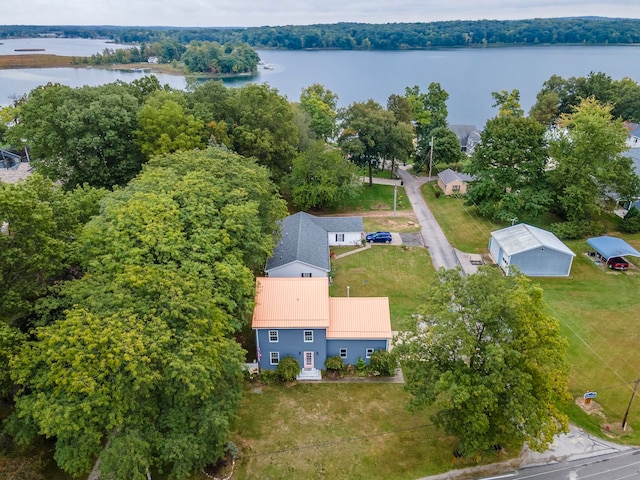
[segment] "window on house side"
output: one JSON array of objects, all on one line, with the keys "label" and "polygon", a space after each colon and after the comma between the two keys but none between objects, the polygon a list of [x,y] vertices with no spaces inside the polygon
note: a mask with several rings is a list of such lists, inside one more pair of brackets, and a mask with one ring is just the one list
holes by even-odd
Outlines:
[{"label": "window on house side", "polygon": [[313,342],[313,331],[309,330],[305,330],[304,333],[304,342],[309,343],[309,342]]},{"label": "window on house side", "polygon": [[341,348],[340,351],[340,357],[343,358],[347,358],[347,349],[345,348]]},{"label": "window on house side", "polygon": [[278,365],[279,363],[279,352],[270,352],[270,364],[273,365]]},{"label": "window on house side", "polygon": [[278,335],[278,331],[276,330],[270,330],[269,333],[269,342],[272,343],[277,343],[279,340]]},{"label": "window on house side", "polygon": [[306,278],[310,278],[312,277],[312,273],[308,272],[310,273],[301,273],[301,277]]},{"label": "window on house side", "polygon": [[373,348],[367,348],[366,351],[366,358],[371,358],[372,354],[373,354],[374,350]]},{"label": "window on house side", "polygon": [[345,234],[341,233],[335,235],[335,241],[338,242],[344,242],[345,236]]}]

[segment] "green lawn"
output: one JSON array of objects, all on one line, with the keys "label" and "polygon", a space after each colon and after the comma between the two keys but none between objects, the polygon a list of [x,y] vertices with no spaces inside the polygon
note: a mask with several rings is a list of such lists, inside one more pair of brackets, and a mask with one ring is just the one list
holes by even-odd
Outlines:
[{"label": "green lawn", "polygon": [[[412,479],[443,472],[451,469],[455,440],[442,434],[432,426],[427,412],[412,414],[405,409],[407,394],[399,384],[352,383],[330,384],[323,383],[279,386],[248,387],[240,413],[241,419],[234,441],[240,450],[234,478],[286,479],[298,478],[348,480],[377,478],[390,479]],[[490,463],[496,460],[495,454],[486,454],[481,463]],[[476,465],[469,460],[458,462],[457,467]]]},{"label": "green lawn", "polygon": [[363,250],[355,254],[331,261],[334,274],[334,281],[330,290],[331,296],[347,296],[347,286],[349,286],[349,295],[358,297],[369,296],[389,296],[392,326],[393,330],[402,330],[405,323],[410,316],[418,311],[419,306],[427,300],[425,294],[427,287],[432,281],[435,271],[428,253],[426,249],[415,247],[402,247],[386,245],[374,245],[369,249]]},{"label": "green lawn", "polygon": [[[638,344],[640,333],[638,326],[640,319],[640,270],[634,269],[629,272],[614,272],[596,265],[584,254],[588,249],[585,241],[567,243],[577,255],[574,261],[570,278],[565,279],[541,278],[536,281],[544,288],[546,302],[551,313],[560,321],[563,333],[569,342],[568,355],[571,364],[570,385],[571,393],[578,397],[590,389],[598,393],[596,400],[602,407],[606,417],[599,424],[620,424],[632,394],[632,382],[640,376],[640,351]],[[630,428],[617,440],[636,444],[640,444],[640,403],[635,403],[631,408],[628,420]],[[572,418],[577,423],[581,424],[581,418]]]},{"label": "green lawn", "polygon": [[[375,184],[371,186],[365,184],[361,190],[361,194],[356,198],[347,203],[339,209],[334,209],[321,212],[308,212],[315,214],[340,213],[349,212],[355,216],[364,211],[388,211],[392,215],[394,204],[394,191],[395,187],[390,185],[379,185]],[[412,208],[404,193],[404,189],[399,187],[397,190],[396,201],[396,209],[400,210]]]},{"label": "green lawn", "polygon": [[505,227],[505,224],[497,224],[481,216],[475,206],[466,206],[463,198],[448,197],[442,194],[438,199],[435,195],[434,183],[428,183],[422,186],[422,195],[430,209],[440,225],[450,243],[456,248],[466,253],[488,253],[488,240],[492,231]]},{"label": "green lawn", "polygon": [[[570,278],[538,278],[534,280],[543,287],[549,311],[561,322],[562,331],[568,342],[568,358],[571,364],[570,391],[577,398],[589,390],[597,391],[598,395],[595,401],[601,404],[605,418],[587,416],[575,406],[567,406],[567,411],[574,422],[590,431],[602,435],[602,426],[609,423],[615,432],[615,424],[621,422],[629,402],[633,385],[629,385],[640,376],[640,330],[637,325],[640,320],[640,269],[633,269],[628,272],[613,272],[595,265],[585,254],[589,249],[585,241],[574,241],[566,243],[576,254]],[[487,251],[490,232],[507,226],[494,223],[480,216],[474,207],[465,206],[462,198],[435,197],[433,186],[424,185],[423,196],[452,244],[463,251],[483,253]],[[632,406],[628,420],[630,428],[624,434],[617,432],[617,441],[640,444],[640,401]],[[640,250],[640,234],[623,236],[626,240]],[[608,224],[611,228],[615,224],[609,220]],[[631,259],[637,266],[637,260]]]}]

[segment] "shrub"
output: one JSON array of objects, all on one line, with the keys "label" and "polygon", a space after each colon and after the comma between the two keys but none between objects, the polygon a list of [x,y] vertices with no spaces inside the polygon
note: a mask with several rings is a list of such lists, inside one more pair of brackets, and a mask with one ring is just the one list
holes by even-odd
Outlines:
[{"label": "shrub", "polygon": [[278,372],[276,370],[272,370],[264,369],[265,370],[261,370],[260,377],[261,381],[266,384],[273,384],[278,382],[279,378]]},{"label": "shrub", "polygon": [[367,372],[368,368],[368,366],[365,361],[362,357],[358,357],[355,367],[357,372],[358,376],[365,376]]},{"label": "shrub", "polygon": [[376,350],[371,356],[369,366],[371,370],[378,373],[383,376],[391,376],[395,375],[395,371],[397,366],[397,361],[395,357],[391,352],[384,350]]},{"label": "shrub", "polygon": [[555,223],[550,226],[550,230],[559,238],[564,240],[567,239],[581,239],[590,236],[597,236],[602,234],[606,231],[606,227],[602,223],[595,221],[572,221],[570,222]]},{"label": "shrub", "polygon": [[339,356],[328,357],[325,363],[326,368],[329,370],[333,370],[342,371],[344,368],[344,364],[343,359]]},{"label": "shrub", "polygon": [[276,370],[279,378],[282,382],[290,382],[295,380],[297,376],[300,372],[300,367],[298,362],[293,356],[288,356],[281,359],[278,365]]},{"label": "shrub", "polygon": [[620,231],[627,233],[640,233],[640,211],[634,206],[628,211],[620,225]]}]

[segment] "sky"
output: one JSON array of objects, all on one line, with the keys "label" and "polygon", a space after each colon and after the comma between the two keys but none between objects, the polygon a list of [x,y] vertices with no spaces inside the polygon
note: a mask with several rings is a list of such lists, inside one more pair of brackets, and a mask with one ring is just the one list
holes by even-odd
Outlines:
[{"label": "sky", "polygon": [[594,16],[640,18],[640,2],[635,0],[389,0],[4,0],[0,17],[0,25],[66,25],[173,26],[195,27],[303,25],[323,23],[353,22],[374,23],[430,22],[435,21],[493,19],[504,20],[577,16]]}]

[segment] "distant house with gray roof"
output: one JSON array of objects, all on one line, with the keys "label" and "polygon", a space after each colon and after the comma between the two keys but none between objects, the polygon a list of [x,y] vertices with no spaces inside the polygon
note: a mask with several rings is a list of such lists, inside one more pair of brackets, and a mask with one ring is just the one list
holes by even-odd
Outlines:
[{"label": "distant house with gray roof", "polygon": [[318,217],[303,212],[299,212],[280,221],[281,237],[274,250],[274,254],[267,262],[265,268],[265,274],[270,277],[327,277],[331,268],[329,246],[351,246],[360,244],[364,234],[363,222],[361,217]]},{"label": "distant house with gray roof", "polygon": [[640,125],[636,123],[627,122],[626,126],[629,132],[629,135],[626,142],[629,148],[640,148]]},{"label": "distant house with gray roof", "polygon": [[475,147],[481,140],[480,132],[475,125],[449,125],[448,128],[455,133],[459,140],[462,152],[466,153],[467,155],[471,155]]},{"label": "distant house with gray roof", "polygon": [[468,182],[474,180],[472,176],[464,173],[456,172],[450,169],[446,169],[438,174],[438,185],[445,195],[449,195],[457,193],[462,194],[467,193]]},{"label": "distant house with gray roof", "polygon": [[529,276],[569,276],[575,253],[551,232],[529,225],[522,223],[490,233],[489,251],[497,265],[504,270],[506,274],[510,274],[511,267],[516,267],[522,273]]}]

